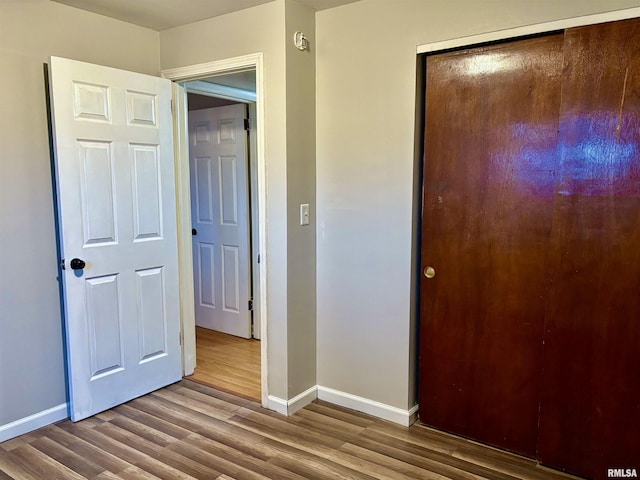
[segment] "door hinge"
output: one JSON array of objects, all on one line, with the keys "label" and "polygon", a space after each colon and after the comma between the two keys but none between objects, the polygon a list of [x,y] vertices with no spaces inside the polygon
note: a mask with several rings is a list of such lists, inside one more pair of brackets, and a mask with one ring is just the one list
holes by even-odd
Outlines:
[{"label": "door hinge", "polygon": [[250,120],[249,118],[245,118],[244,121],[244,130],[246,130],[246,131],[250,130]]},{"label": "door hinge", "polygon": [[183,342],[182,333],[181,331],[179,334],[179,345],[182,346]]},{"label": "door hinge", "polygon": [[261,260],[260,254],[258,254],[257,259],[257,263],[260,264],[260,260]]},{"label": "door hinge", "polygon": [[172,115],[174,112],[174,103],[173,98],[170,102],[170,107]]},{"label": "door hinge", "polygon": [[253,299],[250,299],[248,302],[248,309],[249,311],[253,311]]}]

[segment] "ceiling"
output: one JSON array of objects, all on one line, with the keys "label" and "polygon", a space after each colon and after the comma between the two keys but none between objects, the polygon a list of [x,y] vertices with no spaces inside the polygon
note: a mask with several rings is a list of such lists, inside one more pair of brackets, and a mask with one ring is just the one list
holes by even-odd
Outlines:
[{"label": "ceiling", "polygon": [[[158,31],[249,8],[272,1],[271,0],[134,0],[53,0],[52,1],[121,20]],[[317,11],[355,2],[359,0],[295,0]]]}]

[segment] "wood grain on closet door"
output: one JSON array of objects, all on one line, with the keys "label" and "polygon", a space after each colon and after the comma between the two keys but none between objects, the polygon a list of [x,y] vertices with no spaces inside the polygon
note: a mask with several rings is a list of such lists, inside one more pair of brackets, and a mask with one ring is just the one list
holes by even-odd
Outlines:
[{"label": "wood grain on closet door", "polygon": [[546,325],[544,371],[542,389],[539,456],[543,463],[593,478],[606,478],[608,468],[640,468],[640,19],[571,29],[566,32],[558,149],[559,161],[556,188],[551,253],[554,259],[553,280]]},{"label": "wood grain on closet door", "polygon": [[430,56],[427,61],[423,218],[422,222],[421,269],[432,267],[433,278],[422,276],[419,383],[420,418],[424,424],[530,456],[536,455],[545,296],[548,286],[547,246],[550,240],[562,58],[562,35],[554,35]]}]

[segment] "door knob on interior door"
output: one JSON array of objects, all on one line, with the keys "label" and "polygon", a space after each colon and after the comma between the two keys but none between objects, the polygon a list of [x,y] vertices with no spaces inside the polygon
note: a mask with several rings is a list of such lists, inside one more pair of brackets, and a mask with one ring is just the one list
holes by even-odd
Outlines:
[{"label": "door knob on interior door", "polygon": [[192,234],[193,236],[197,235],[198,231],[197,233],[197,229],[193,228],[192,229]]},{"label": "door knob on interior door", "polygon": [[429,266],[426,266],[424,270],[424,276],[429,279],[435,277],[435,270],[433,267]]},{"label": "door knob on interior door", "polygon": [[86,264],[84,261],[78,258],[73,258],[70,262],[70,268],[73,270],[81,270],[85,268]]}]

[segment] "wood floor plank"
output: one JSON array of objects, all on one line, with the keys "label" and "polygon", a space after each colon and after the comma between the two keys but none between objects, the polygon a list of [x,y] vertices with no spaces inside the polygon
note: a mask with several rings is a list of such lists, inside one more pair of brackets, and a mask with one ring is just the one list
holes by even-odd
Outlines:
[{"label": "wood floor plank", "polygon": [[377,421],[372,417],[363,413],[348,409],[320,400],[315,400],[304,409],[319,413],[332,418],[363,427],[370,427]]},{"label": "wood floor plank", "polygon": [[480,479],[493,480],[519,480],[515,476],[507,475],[495,470],[488,470],[483,467],[431,450],[413,445],[408,442],[397,441],[393,442],[388,438],[381,441],[368,438],[362,436],[353,444],[367,449],[440,474],[452,480],[476,480]]},{"label": "wood floor plank", "polygon": [[78,474],[82,477],[91,478],[105,471],[105,468],[99,465],[56,442],[48,437],[45,436],[30,443],[31,446],[65,466]]},{"label": "wood floor plank", "polygon": [[31,432],[7,441],[0,443],[0,451],[4,450],[8,451],[19,447],[27,444],[35,439],[39,438],[42,435],[38,429],[37,431]]},{"label": "wood floor plank", "polygon": [[327,459],[326,456],[316,455],[307,451],[298,449],[293,446],[282,444],[273,439],[267,441],[282,451],[279,455],[272,459],[271,463],[278,465],[306,478],[316,478],[324,480],[346,479],[363,480],[375,480],[375,478],[367,474]]},{"label": "wood floor plank", "polygon": [[[0,472],[14,480],[40,480],[23,467],[17,458],[12,454],[7,453],[7,451],[0,451]],[[13,452],[14,449],[10,450]]]},{"label": "wood floor plank", "polygon": [[338,420],[324,414],[307,409],[304,409],[297,412],[297,416],[300,420],[299,425],[305,427],[313,428],[332,436],[346,439],[351,436],[361,434],[367,427],[352,424],[343,420]]},{"label": "wood floor plank", "polygon": [[[163,446],[134,434],[110,422],[102,426],[96,428],[95,431],[99,433],[105,437],[110,445],[117,445],[117,448],[136,452],[135,458],[130,457],[129,463],[136,464],[144,460],[144,456],[155,457],[161,455],[164,448]],[[140,454],[144,455],[141,458]]]},{"label": "wood floor plank", "polygon": [[[126,469],[118,476],[115,478],[123,478],[129,480],[159,480],[159,478],[152,474],[143,470],[136,466],[131,466]],[[110,472],[104,472],[109,476],[106,478],[114,478]],[[97,479],[105,478],[102,474],[96,477]]]},{"label": "wood floor plank", "polygon": [[217,402],[213,399],[207,400],[204,395],[196,398],[179,391],[175,392],[171,391],[156,391],[154,394],[173,403],[222,420],[225,420],[233,416],[240,407],[227,405],[223,406],[223,402]]},{"label": "wood floor plank", "polygon": [[191,445],[199,449],[210,453],[222,459],[232,462],[241,454],[243,457],[243,467],[268,478],[280,480],[304,480],[304,478],[298,475],[276,465],[269,463],[271,457],[265,454],[264,449],[256,448],[248,450],[249,444],[244,444],[240,445],[241,449],[236,449],[222,442],[220,442],[195,434],[186,441]]},{"label": "wood floor plank", "polygon": [[388,468],[382,463],[371,462],[364,457],[359,457],[340,450],[330,449],[316,449],[312,452],[292,445],[284,445],[271,439],[267,443],[273,444],[273,448],[277,449],[280,453],[271,461],[290,468],[295,465],[291,470],[309,474],[309,468],[297,465],[302,459],[304,464],[313,467],[316,472],[321,472],[328,478],[342,478],[342,476],[358,478],[366,478],[404,480],[414,480],[419,477],[409,477]]},{"label": "wood floor plank", "polygon": [[100,431],[93,429],[78,428],[77,424],[65,423],[61,423],[59,426],[70,433],[77,436],[86,442],[91,444],[102,451],[106,452],[119,459],[129,464],[133,464],[143,460],[146,456],[144,452],[120,443],[114,440]]},{"label": "wood floor plank", "polygon": [[116,415],[110,420],[109,424],[114,425],[135,435],[145,440],[153,443],[162,447],[165,447],[179,440],[178,439],[161,431],[157,430],[135,420],[123,415]]},{"label": "wood floor plank", "polygon": [[59,428],[58,424],[52,424],[38,430],[41,434],[39,438],[46,437],[58,444],[65,447],[70,450],[74,450],[74,445],[80,441],[76,436],[70,434],[63,429]]},{"label": "wood floor plank", "polygon": [[261,408],[258,403],[187,380],[178,383],[114,408],[86,421],[74,423],[66,420],[0,444],[0,480],[84,479],[239,480],[253,479],[298,480],[306,479],[323,480],[349,479],[364,480],[577,480],[573,477],[537,467],[534,461],[507,453],[418,425],[407,428],[317,400],[289,418]]},{"label": "wood floor plank", "polygon": [[52,427],[51,430],[46,432],[46,436],[54,441],[60,443],[84,458],[87,458],[107,471],[116,474],[128,468],[129,464],[117,456],[102,449],[74,435],[61,427],[66,423],[71,423],[66,421]]},{"label": "wood floor plank", "polygon": [[[334,469],[325,472],[330,478],[343,474],[351,475],[353,471],[375,478],[395,478],[408,480],[422,477],[417,476],[407,477],[397,470],[393,471],[385,467],[383,463],[375,463],[339,450],[320,448],[315,444],[310,448],[306,448],[303,442],[298,449],[296,444],[290,444],[285,447],[279,446],[281,451],[276,462],[282,462],[283,457],[294,459],[307,455],[312,455],[305,460],[314,465],[321,464],[326,465],[330,464],[339,469],[347,469],[337,473]],[[361,434],[364,427],[345,422],[341,423],[342,428],[338,428],[337,422],[333,417],[310,411],[311,415],[307,415],[307,408],[297,412],[295,416],[313,424],[315,429],[345,441],[353,435]],[[424,476],[424,478],[435,479],[438,475]],[[297,422],[296,425],[307,428],[303,422]]]},{"label": "wood floor plank", "polygon": [[222,400],[227,403],[239,406],[245,406],[257,401],[244,398],[215,388],[192,381],[187,377],[177,384],[172,385],[166,388],[169,389],[178,389],[183,387],[193,391],[199,392],[212,397]]},{"label": "wood floor plank", "polygon": [[[215,428],[223,420],[205,415],[169,401],[158,396],[150,395],[139,398],[131,402],[131,405],[140,410],[151,415],[164,419],[184,429],[194,432],[202,428],[203,424]],[[225,414],[222,418],[226,418]]]},{"label": "wood floor plank", "polygon": [[199,327],[196,327],[196,367],[194,373],[189,378],[193,381],[225,391],[255,401],[260,401],[261,395],[261,362],[260,341],[253,339],[248,340]]},{"label": "wood floor plank", "polygon": [[461,444],[460,439],[452,435],[434,430],[420,425],[415,425],[408,429],[400,428],[396,425],[385,422],[376,422],[367,429],[371,432],[380,433],[420,446],[462,459],[474,464],[488,467],[502,473],[520,478],[529,478],[533,480],[548,480],[550,473],[545,472],[536,467],[536,462],[530,459],[511,454],[505,454],[505,452],[470,441]]},{"label": "wood floor plank", "polygon": [[1,470],[0,471],[0,480],[15,480],[14,478],[10,476],[6,473]]},{"label": "wood floor plank", "polygon": [[390,422],[376,421],[367,429],[368,433],[373,433],[391,437],[395,439],[408,442],[418,446],[423,446],[428,448],[445,454],[452,455],[461,446],[459,442],[447,435],[428,428],[413,426],[408,429],[400,427]]},{"label": "wood floor plank", "polygon": [[12,458],[27,472],[37,478],[51,480],[83,480],[82,476],[58,462],[54,459],[36,449],[28,444],[15,449],[11,451]]},{"label": "wood floor plank", "polygon": [[159,432],[177,439],[181,439],[185,438],[191,434],[191,431],[168,421],[163,418],[157,417],[135,407],[130,403],[128,403],[117,407],[113,410],[122,416],[129,418]]},{"label": "wood floor plank", "polygon": [[402,478],[404,477],[416,480],[435,480],[445,478],[438,473],[433,472],[402,461],[398,459],[351,444],[344,444],[339,451],[350,454],[355,458],[366,459],[369,463],[380,466],[386,470],[390,470],[394,473],[382,478]]},{"label": "wood floor plank", "polygon": [[[167,448],[144,439],[126,430],[120,428],[115,425],[110,424],[96,428],[117,443],[136,450],[145,456],[134,463],[139,466],[144,465],[148,466],[157,472],[160,465],[156,465],[156,458],[162,458],[162,463],[171,468],[182,469],[188,470],[188,475],[201,478],[202,473],[199,464],[188,457],[182,456],[168,448],[176,442],[171,443]],[[206,478],[211,478],[212,475],[218,476],[221,472],[214,468],[209,468],[204,473]],[[160,478],[167,478],[163,476]]]},{"label": "wood floor plank", "polygon": [[[506,459],[503,452],[492,451],[492,448],[479,447],[471,448],[460,447],[453,454],[453,456],[474,464],[519,478],[521,478],[525,476],[531,480],[548,480],[555,472],[546,472],[538,468],[536,464],[533,460],[521,458],[516,455],[510,455]],[[560,478],[560,474],[555,474],[555,478]]]},{"label": "wood floor plank", "polygon": [[265,437],[249,430],[246,430],[236,425],[229,424],[217,429],[203,429],[197,434],[200,436],[227,446],[235,450],[244,455],[251,456],[263,460],[268,460],[273,454],[272,450],[265,446],[263,441]]},{"label": "wood floor plank", "polygon": [[297,444],[301,446],[306,445],[313,450],[319,447],[332,448],[339,448],[345,441],[342,439],[332,437],[300,426],[285,419],[278,419],[255,412],[250,412],[247,414],[239,414],[229,419],[229,423],[240,425],[254,431],[276,440],[280,439],[284,436],[286,444]]},{"label": "wood floor plank", "polygon": [[[193,476],[179,469],[184,467],[185,464],[180,465],[176,468],[170,465],[163,460],[149,458],[139,463],[137,467],[163,480],[196,480],[203,477]],[[215,475],[214,471],[210,471],[205,474],[210,476],[204,478],[212,478],[211,475]]]},{"label": "wood floor plank", "polygon": [[246,467],[244,462],[232,461],[220,457],[210,452],[201,450],[194,446],[186,442],[182,442],[169,446],[168,448],[180,454],[212,469],[216,469],[222,473],[234,477],[250,480],[260,480],[269,478],[265,476],[253,471]]}]

